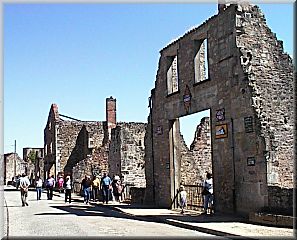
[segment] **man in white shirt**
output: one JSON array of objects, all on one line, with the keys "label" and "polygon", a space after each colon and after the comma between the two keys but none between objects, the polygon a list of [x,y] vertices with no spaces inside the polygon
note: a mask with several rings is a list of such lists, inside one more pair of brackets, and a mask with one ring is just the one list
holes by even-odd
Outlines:
[{"label": "man in white shirt", "polygon": [[30,182],[28,178],[25,173],[23,173],[21,178],[20,179],[20,184],[19,182],[20,186],[19,184],[21,194],[22,206],[28,206],[27,199],[29,186],[30,184]]}]

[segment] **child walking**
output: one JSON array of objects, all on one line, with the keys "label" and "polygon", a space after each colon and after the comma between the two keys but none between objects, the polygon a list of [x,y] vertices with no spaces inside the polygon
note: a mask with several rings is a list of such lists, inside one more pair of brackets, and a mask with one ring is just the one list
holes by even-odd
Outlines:
[{"label": "child walking", "polygon": [[180,205],[182,210],[181,212],[183,215],[184,211],[185,206],[186,208],[187,200],[187,194],[185,190],[184,186],[181,185],[180,188]]}]

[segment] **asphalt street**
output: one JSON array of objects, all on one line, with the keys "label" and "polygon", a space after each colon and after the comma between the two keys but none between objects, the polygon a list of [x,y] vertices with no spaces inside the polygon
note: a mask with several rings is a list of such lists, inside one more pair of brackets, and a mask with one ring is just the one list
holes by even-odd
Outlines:
[{"label": "asphalt street", "polygon": [[223,237],[218,237],[213,235],[153,221],[152,219],[145,221],[131,215],[126,214],[98,204],[87,205],[80,201],[75,201],[70,204],[64,202],[63,193],[60,197],[54,196],[53,200],[46,200],[46,193],[42,193],[41,201],[36,201],[36,194],[35,190],[29,191],[28,202],[29,206],[22,207],[20,195],[20,191],[16,191],[14,187],[6,187],[4,194],[4,235],[9,238],[18,236],[23,237],[80,237],[80,239],[90,236],[99,237],[119,237],[123,236],[130,237],[179,237],[212,238],[223,239]]}]

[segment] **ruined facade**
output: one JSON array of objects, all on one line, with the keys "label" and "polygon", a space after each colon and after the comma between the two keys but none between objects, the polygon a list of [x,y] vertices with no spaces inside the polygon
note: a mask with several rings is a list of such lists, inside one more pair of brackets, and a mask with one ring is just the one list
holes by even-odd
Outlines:
[{"label": "ruined facade", "polygon": [[4,184],[11,183],[12,179],[18,175],[21,175],[23,172],[24,174],[26,169],[26,165],[27,165],[25,161],[19,157],[17,153],[6,153],[8,154],[4,154]]},{"label": "ruined facade", "polygon": [[71,118],[65,120],[66,116],[60,116],[57,105],[53,104],[49,114],[47,125],[44,131],[45,141],[45,157],[44,157],[46,177],[50,175],[56,176],[66,174],[72,174],[72,169],[78,162],[91,156],[99,148],[100,148],[108,143],[107,126],[106,122],[92,121],[82,121]]},{"label": "ruined facade", "polygon": [[282,44],[271,31],[267,25],[263,14],[258,7],[246,4],[247,5],[232,5],[222,8],[219,13],[162,49],[154,88],[151,92],[151,110],[148,122],[146,141],[146,202],[154,202],[159,206],[170,207],[182,179],[182,148],[179,142],[180,135],[178,118],[210,108],[211,124],[212,167],[214,182],[215,210],[223,212],[236,212],[245,214],[265,207],[287,209],[293,207],[293,151],[294,141],[293,132],[294,122],[293,63],[289,55],[284,53]]},{"label": "ruined facade", "polygon": [[[45,166],[45,178],[50,175],[58,176],[61,175],[71,175],[75,184],[75,188],[78,192],[80,187],[79,184],[85,175],[92,175],[102,177],[104,172],[109,172],[110,176],[117,175],[123,175],[126,181],[130,182],[134,181],[137,186],[145,186],[144,166],[144,144],[145,124],[141,123],[116,123],[116,99],[111,97],[106,99],[106,121],[82,121],[59,114],[57,105],[53,104],[51,107],[46,127],[44,131],[45,143],[45,154],[44,158]],[[119,169],[113,168],[119,164]],[[110,145],[113,150],[110,153]],[[114,151],[115,147],[118,152]]]}]

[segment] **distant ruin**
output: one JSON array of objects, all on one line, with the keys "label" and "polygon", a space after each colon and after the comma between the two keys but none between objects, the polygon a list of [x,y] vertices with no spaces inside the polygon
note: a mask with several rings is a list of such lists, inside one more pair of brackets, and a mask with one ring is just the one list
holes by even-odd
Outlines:
[{"label": "distant ruin", "polygon": [[[59,114],[58,107],[56,104],[52,104],[49,114],[47,124],[44,131],[45,147],[44,165],[45,169],[44,179],[51,175],[56,177],[60,175],[71,175],[75,184],[75,190],[79,191],[81,179],[86,175],[92,175],[102,177],[104,172],[108,172],[110,176],[119,175],[123,176],[126,184],[133,184],[137,186],[145,187],[144,162],[144,138],[146,127],[145,123],[121,123],[116,122],[116,99],[111,97],[106,99],[106,121],[82,121]],[[116,140],[117,145],[113,144]]]}]

